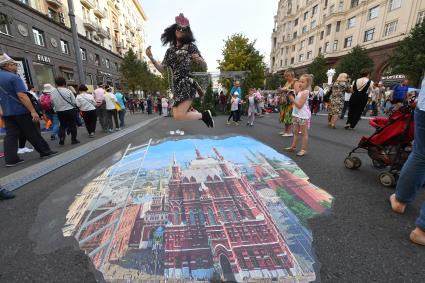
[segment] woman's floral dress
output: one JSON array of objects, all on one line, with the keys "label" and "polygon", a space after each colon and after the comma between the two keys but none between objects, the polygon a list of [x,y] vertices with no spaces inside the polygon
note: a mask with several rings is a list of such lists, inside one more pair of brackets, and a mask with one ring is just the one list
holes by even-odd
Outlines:
[{"label": "woman's floral dress", "polygon": [[[285,93],[282,98],[280,104],[281,102],[280,109],[279,122],[284,124],[287,125],[292,125],[293,123],[292,117],[293,105],[289,100],[287,96],[287,93]],[[294,89],[294,85],[295,81],[291,83],[287,82],[284,86],[285,89],[292,90]]]},{"label": "woman's floral dress", "polygon": [[328,114],[334,116],[338,116],[341,114],[344,104],[344,100],[345,92],[351,92],[351,87],[349,83],[341,81],[342,82],[335,82],[332,87],[332,93],[330,97],[330,109]]}]

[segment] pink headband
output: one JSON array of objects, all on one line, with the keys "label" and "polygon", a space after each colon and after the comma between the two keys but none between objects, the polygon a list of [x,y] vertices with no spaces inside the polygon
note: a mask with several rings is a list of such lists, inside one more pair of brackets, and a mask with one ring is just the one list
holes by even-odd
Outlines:
[{"label": "pink headband", "polygon": [[184,17],[183,13],[180,13],[179,16],[175,17],[175,20],[176,24],[182,27],[188,27],[189,25],[189,21],[188,19]]}]

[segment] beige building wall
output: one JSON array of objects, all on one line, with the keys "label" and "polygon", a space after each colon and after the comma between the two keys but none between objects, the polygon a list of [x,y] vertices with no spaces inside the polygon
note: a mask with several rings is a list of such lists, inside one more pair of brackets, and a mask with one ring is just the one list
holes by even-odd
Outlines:
[{"label": "beige building wall", "polygon": [[327,58],[339,57],[348,53],[352,47],[359,45],[367,49],[393,45],[404,38],[416,24],[424,20],[425,16],[425,0],[298,0],[280,0],[277,14],[275,18],[275,25],[272,35],[272,48],[270,61],[272,73],[290,68],[298,68],[310,64],[320,52]]}]

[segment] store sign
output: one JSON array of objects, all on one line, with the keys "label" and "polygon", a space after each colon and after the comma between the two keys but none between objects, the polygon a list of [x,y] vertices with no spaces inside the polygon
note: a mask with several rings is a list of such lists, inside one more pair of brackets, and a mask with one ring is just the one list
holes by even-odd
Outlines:
[{"label": "store sign", "polygon": [[406,77],[405,75],[399,74],[397,75],[392,75],[384,76],[380,79],[384,80],[388,80],[401,79],[405,79]]},{"label": "store sign", "polygon": [[51,63],[51,61],[50,57],[43,55],[37,54],[37,60],[41,62],[47,63]]}]

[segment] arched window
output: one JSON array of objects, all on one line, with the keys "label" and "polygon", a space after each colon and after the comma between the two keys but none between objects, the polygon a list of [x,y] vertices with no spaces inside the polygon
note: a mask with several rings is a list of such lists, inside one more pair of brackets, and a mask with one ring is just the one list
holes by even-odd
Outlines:
[{"label": "arched window", "polygon": [[224,207],[220,207],[220,211],[221,217],[222,218],[224,222],[229,222],[229,219],[228,219],[224,209]]},{"label": "arched window", "polygon": [[174,214],[174,221],[173,221],[175,225],[176,225],[180,224],[179,217],[179,213],[178,209],[175,209]]},{"label": "arched window", "polygon": [[208,208],[208,214],[209,224],[211,225],[215,225],[217,224],[215,219],[214,214],[211,208]]},{"label": "arched window", "polygon": [[190,223],[191,225],[195,225],[196,224],[195,220],[195,216],[193,211],[194,210],[190,209],[189,214],[190,219]]},{"label": "arched window", "polygon": [[237,222],[238,222],[238,218],[233,208],[234,207],[229,207],[229,210],[231,214],[234,221]]},{"label": "arched window", "polygon": [[205,224],[205,218],[202,208],[199,208],[198,212],[198,216],[199,218],[200,224]]}]

